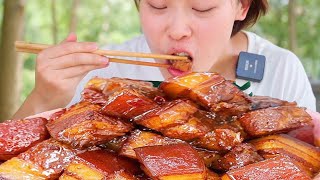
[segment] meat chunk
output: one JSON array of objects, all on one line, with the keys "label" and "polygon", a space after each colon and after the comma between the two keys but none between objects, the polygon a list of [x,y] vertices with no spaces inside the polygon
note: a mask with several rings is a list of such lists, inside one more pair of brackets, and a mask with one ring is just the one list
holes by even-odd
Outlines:
[{"label": "meat chunk", "polygon": [[190,143],[193,145],[211,150],[217,151],[224,152],[231,150],[234,147],[239,144],[243,141],[243,139],[240,132],[236,132],[228,128],[217,128],[213,130],[193,141]]},{"label": "meat chunk", "polygon": [[314,128],[313,125],[306,125],[308,126],[304,126],[300,128],[293,130],[287,133],[290,136],[300,140],[304,142],[306,142],[312,145],[315,145],[314,142],[315,139],[313,133]]},{"label": "meat chunk", "polygon": [[265,158],[272,158],[276,156],[284,156],[289,158],[296,162],[308,172],[308,174],[314,174],[320,170],[320,150],[317,148],[307,143],[301,141],[297,139],[291,137],[287,135],[281,134],[283,135],[273,135],[253,140],[251,142],[255,147],[259,151],[257,152]]},{"label": "meat chunk", "polygon": [[190,99],[211,111],[218,114],[222,119],[229,119],[233,116],[239,116],[246,112],[250,110],[250,101],[245,93],[241,91],[230,81],[225,80],[223,77],[215,73],[192,73],[187,75],[173,78],[163,82],[160,87],[169,97],[174,98],[188,98]]},{"label": "meat chunk", "polygon": [[153,99],[158,96],[164,96],[164,94],[157,88],[153,87],[153,84],[150,82],[148,82],[140,80],[129,79],[123,78],[118,78],[114,77],[112,78],[107,80],[107,83],[103,90],[103,92],[105,95],[109,95],[113,93],[113,92],[120,91],[124,89],[132,89],[141,94],[149,98],[149,99]]},{"label": "meat chunk", "polygon": [[23,179],[38,180],[43,180],[47,179],[47,176],[43,174],[43,170],[42,170],[35,165],[30,162],[21,159],[16,157],[13,158],[5,162],[0,165],[0,179],[9,180]]},{"label": "meat chunk", "polygon": [[188,141],[192,141],[196,140],[200,137],[204,136],[208,133],[212,131],[212,130],[211,126],[207,126],[204,122],[199,119],[195,117],[190,117],[184,124],[178,125],[164,129],[161,132],[167,136],[173,138],[182,139],[180,140]]},{"label": "meat chunk", "polygon": [[172,67],[178,70],[185,72],[190,71],[192,67],[192,61],[189,59],[185,60],[171,60],[172,64]]},{"label": "meat chunk", "polygon": [[114,117],[123,118],[127,120],[133,119],[135,117],[155,108],[159,106],[157,103],[143,95],[131,89],[125,89],[118,92],[116,92],[111,95],[110,95],[109,99],[102,109],[103,113]]},{"label": "meat chunk", "polygon": [[263,157],[258,154],[254,146],[250,144],[246,143],[241,143],[243,144],[238,145],[235,147],[229,152],[219,159],[213,163],[212,168],[219,170],[226,171],[239,168],[244,166],[258,162],[264,160]]},{"label": "meat chunk", "polygon": [[220,158],[221,158],[221,156],[218,152],[214,151],[212,151],[205,149],[201,148],[197,148],[193,147],[198,153],[198,154],[203,160],[205,164],[205,165],[207,168],[211,168],[216,161]]},{"label": "meat chunk", "polygon": [[139,162],[143,165],[143,169],[148,176],[155,179],[206,179],[206,168],[203,161],[199,156],[197,152],[189,145],[184,143],[185,144],[178,144],[162,146],[153,146],[137,148],[135,150]]},{"label": "meat chunk", "polygon": [[285,101],[275,98],[264,96],[252,96],[254,97],[249,97],[249,98],[251,102],[251,110],[265,109],[266,108],[272,107],[287,106],[297,106],[297,103],[295,102],[291,102]]},{"label": "meat chunk", "polygon": [[165,129],[177,125],[181,125],[185,124],[188,120],[194,113],[198,111],[197,106],[193,103],[191,101],[185,100],[176,100],[171,102],[170,102],[160,107],[158,107],[135,118],[134,121],[136,123],[160,132]]},{"label": "meat chunk", "polygon": [[96,179],[118,179],[135,180],[135,177],[144,173],[140,169],[138,163],[124,157],[120,157],[115,153],[110,152],[105,150],[96,150],[94,151],[88,151],[77,155],[77,157],[68,166],[62,175],[59,179],[64,180],[73,179],[71,178],[80,179],[92,179],[93,176]]},{"label": "meat chunk", "polygon": [[198,110],[196,105],[191,102],[187,100],[175,100],[159,108],[157,108],[142,115],[135,118],[134,122],[138,124],[156,131],[160,132],[164,135],[170,138],[179,139],[190,142],[194,145],[198,147],[202,147],[211,150],[222,151],[229,150],[236,145],[241,143],[243,139],[240,130],[235,130],[235,128],[231,126],[227,125],[221,125],[215,121],[214,117],[209,117],[207,113]]},{"label": "meat chunk", "polygon": [[135,91],[138,93],[151,99],[152,100],[156,99],[155,100],[159,97],[163,97],[164,95],[160,90],[159,92],[158,88],[153,87],[152,83],[139,80],[119,78],[114,77],[109,79],[105,78],[100,78],[96,77],[92,79],[86,84],[84,91],[82,93],[82,99],[86,101],[88,101],[92,103],[102,105],[102,106],[106,103],[109,98],[109,96],[116,92],[122,91],[122,90],[126,89],[130,89]]},{"label": "meat chunk", "polygon": [[242,126],[247,133],[251,136],[257,137],[276,133],[287,132],[291,130],[296,129],[303,126],[311,125],[311,116],[306,112],[304,108],[302,108],[291,106],[282,106],[280,107],[270,108],[253,111],[247,113],[242,116],[239,120]]},{"label": "meat chunk", "polygon": [[119,153],[122,148],[128,139],[129,137],[130,136],[127,135],[123,136],[117,137],[111,140],[104,144],[99,145],[99,147],[103,148],[104,149],[108,149],[114,152]]},{"label": "meat chunk", "polygon": [[236,169],[228,171],[222,178],[223,180],[244,179],[251,179],[276,180],[280,179],[301,180],[311,180],[311,178],[293,162],[289,159],[281,157],[277,157],[273,159],[268,159],[263,161],[252,164]]},{"label": "meat chunk", "polygon": [[119,119],[109,117],[100,113],[100,106],[92,104],[86,102],[82,102],[67,110],[67,111],[56,119],[53,119],[48,122],[47,127],[52,137],[57,140],[63,142],[72,146],[76,148],[83,148],[101,144],[105,143],[113,139],[113,138],[125,135],[125,133],[129,132],[133,127],[130,123],[126,123]]},{"label": "meat chunk", "polygon": [[73,150],[69,147],[58,142],[52,139],[49,139],[38,144],[27,151],[12,159],[11,159],[0,165],[0,178],[9,179],[21,179],[22,176],[26,179],[55,179],[59,177],[65,167],[72,161],[75,156],[77,152]]},{"label": "meat chunk", "polygon": [[10,120],[0,123],[0,160],[7,160],[27,150],[31,147],[43,141],[49,137],[49,134],[45,126],[47,122],[47,120],[43,118],[31,118],[33,119]]},{"label": "meat chunk", "polygon": [[162,136],[154,133],[143,131],[138,130],[134,130],[131,134],[128,139],[125,143],[121,149],[120,154],[120,155],[136,159],[136,155],[134,151],[135,148],[143,147],[148,146],[162,145],[166,145],[173,144],[182,143],[183,141],[175,139],[171,139],[167,137]]}]

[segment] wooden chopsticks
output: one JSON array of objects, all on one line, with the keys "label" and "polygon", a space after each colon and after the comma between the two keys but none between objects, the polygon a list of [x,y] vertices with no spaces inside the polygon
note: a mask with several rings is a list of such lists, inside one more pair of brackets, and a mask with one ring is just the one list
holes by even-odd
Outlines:
[{"label": "wooden chopsticks", "polygon": [[[189,58],[185,57],[184,57],[168,55],[155,54],[141,53],[132,52],[118,51],[103,50],[99,50],[92,52],[92,53],[105,56],[113,56],[130,57],[149,58],[159,59],[182,60],[186,60]],[[16,41],[15,43],[16,51],[21,52],[37,54],[39,53],[43,50],[52,46],[49,46],[51,45],[30,43],[21,41]],[[111,62],[129,64],[137,65],[150,66],[166,68],[170,67],[170,65],[166,64],[159,63],[145,62],[141,61],[129,60],[115,58],[111,58],[109,57],[109,61]]]}]

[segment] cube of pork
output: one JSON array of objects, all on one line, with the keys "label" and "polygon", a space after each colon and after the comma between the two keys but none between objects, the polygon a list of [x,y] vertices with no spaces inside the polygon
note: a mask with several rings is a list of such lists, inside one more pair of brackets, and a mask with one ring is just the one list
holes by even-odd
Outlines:
[{"label": "cube of pork", "polygon": [[7,160],[27,150],[31,147],[43,141],[49,137],[49,134],[46,128],[47,119],[41,118],[31,118],[33,119],[10,120],[0,123],[0,160]]},{"label": "cube of pork", "polygon": [[142,168],[148,176],[154,179],[168,180],[171,179],[205,179],[207,175],[206,167],[203,161],[199,156],[197,152],[188,144],[179,144],[160,146],[153,146],[137,148],[135,150],[138,160],[142,164]]},{"label": "cube of pork", "polygon": [[241,137],[242,131],[241,129],[234,127],[234,125],[225,124],[221,125],[216,121],[215,117],[210,117],[207,112],[198,110],[195,104],[188,100],[175,100],[160,107],[150,111],[146,113],[135,118],[134,122],[138,124],[156,131],[160,132],[164,135],[170,138],[178,139],[190,142],[194,145],[198,147],[206,148],[210,150],[221,151],[230,150],[236,145],[241,143],[244,138]]},{"label": "cube of pork", "polygon": [[55,119],[50,120],[47,125],[48,130],[52,137],[57,140],[63,142],[72,146],[76,148],[84,148],[101,144],[105,143],[111,140],[116,137],[123,136],[133,128],[133,125],[116,118],[109,117],[100,113],[101,107],[97,105],[91,104],[87,102],[80,102],[80,103],[72,107],[66,111],[59,117]]},{"label": "cube of pork", "polygon": [[86,101],[88,101],[95,104],[104,105],[107,101],[109,98],[109,96],[118,91],[121,91],[125,89],[131,89],[153,100],[157,98],[158,97],[162,97],[165,95],[157,88],[153,87],[152,83],[139,80],[120,78],[112,77],[114,78],[101,78],[95,77],[90,80],[86,85],[83,92],[82,93],[82,99]]},{"label": "cube of pork", "polygon": [[242,116],[239,120],[241,124],[244,129],[250,136],[257,137],[278,133],[285,133],[291,130],[299,128],[307,125],[311,125],[311,116],[306,112],[304,108],[302,108],[291,106],[281,106],[279,107],[274,107],[253,111],[247,113]]},{"label": "cube of pork", "polygon": [[120,155],[136,159],[136,155],[134,151],[135,148],[143,147],[147,146],[164,145],[173,144],[182,143],[183,141],[175,139],[171,139],[167,137],[161,136],[161,135],[150,132],[143,131],[139,130],[134,130],[131,134],[127,140],[124,144],[122,148],[121,147]]},{"label": "cube of pork", "polygon": [[218,170],[227,171],[232,169],[236,169],[250,164],[258,162],[264,160],[264,158],[257,153],[257,151],[254,146],[248,143],[243,143],[239,145],[238,145],[232,149],[232,150],[216,161],[213,162],[212,167],[213,168]]},{"label": "cube of pork", "polygon": [[264,137],[257,139],[252,140],[251,142],[262,156],[265,158],[272,158],[276,156],[283,156],[288,157],[295,161],[299,164],[306,169],[306,172],[311,175],[320,171],[320,150],[317,148],[309,144],[289,136],[284,134],[279,135],[273,135]]},{"label": "cube of pork", "polygon": [[104,150],[96,150],[94,151],[88,151],[77,155],[77,157],[68,166],[62,175],[59,179],[61,180],[76,179],[92,179],[94,176],[94,179],[118,179],[135,180],[139,176],[143,174],[140,168],[138,163],[129,159],[122,157],[120,157],[115,153]]},{"label": "cube of pork", "polygon": [[280,179],[287,180],[285,179],[296,180],[311,180],[311,178],[293,162],[290,159],[282,157],[275,157],[277,158],[269,159],[252,164],[236,169],[228,171],[222,178],[222,180],[246,179],[267,180],[276,180]]},{"label": "cube of pork", "polygon": [[52,139],[50,139],[40,143],[23,153],[16,157],[11,159],[0,165],[0,179],[8,179],[12,180],[19,179],[54,179],[58,178],[64,169],[72,160],[75,156],[77,152],[73,150],[69,147]]},{"label": "cube of pork", "polygon": [[169,97],[174,98],[188,98],[199,104],[204,107],[211,111],[216,113],[223,119],[229,119],[235,116],[240,116],[244,113],[250,110],[251,103],[246,94],[240,90],[230,81],[225,80],[223,77],[216,73],[192,73],[184,76],[176,77],[168,80],[161,83],[160,87]]},{"label": "cube of pork", "polygon": [[125,90],[118,91],[109,96],[109,98],[107,102],[102,109],[102,112],[107,115],[115,117],[122,118],[127,120],[131,120],[137,116],[142,114],[157,107],[159,107],[159,105],[154,101],[134,90],[128,89],[123,89]]}]

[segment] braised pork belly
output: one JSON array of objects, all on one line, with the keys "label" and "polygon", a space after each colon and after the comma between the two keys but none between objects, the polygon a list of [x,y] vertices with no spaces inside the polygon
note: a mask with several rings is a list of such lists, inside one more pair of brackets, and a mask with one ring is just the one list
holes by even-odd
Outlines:
[{"label": "braised pork belly", "polygon": [[65,108],[51,115],[49,120],[42,118],[36,118],[17,120],[11,120],[0,123],[0,162],[0,179],[59,179],[63,180],[76,179],[125,179],[144,180],[159,179],[163,180],[180,179],[214,180],[243,179],[310,179],[320,172],[320,151],[309,139],[307,143],[300,140],[307,139],[301,136],[312,132],[313,127],[311,118],[304,107],[300,107],[294,102],[289,102],[269,97],[255,96],[251,97],[242,91],[231,81],[225,79],[217,73],[191,73],[186,75],[169,79],[161,83],[159,88],[152,87],[152,83],[139,80],[116,78],[93,78],[86,85],[82,93],[82,100],[71,107]]}]

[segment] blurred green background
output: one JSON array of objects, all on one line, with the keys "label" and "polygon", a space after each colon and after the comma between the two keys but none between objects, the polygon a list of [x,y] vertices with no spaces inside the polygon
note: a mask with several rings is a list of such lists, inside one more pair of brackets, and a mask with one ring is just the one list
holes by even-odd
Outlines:
[{"label": "blurred green background", "polygon": [[[32,42],[50,44],[57,43],[61,41],[72,31],[77,33],[79,41],[92,41],[97,42],[102,45],[114,43],[121,43],[141,33],[140,32],[138,13],[134,5],[133,0],[23,0],[8,0],[21,2],[24,9],[22,40]],[[260,22],[253,27],[249,29],[266,38],[278,45],[285,48],[292,50],[301,60],[313,85],[314,91],[319,94],[320,64],[320,52],[319,54],[320,40],[319,32],[320,26],[320,3],[316,0],[270,0],[270,10],[268,14],[260,19]],[[35,56],[28,54],[23,54],[23,69],[21,85],[22,89],[19,100],[16,104],[20,105],[32,89],[34,85],[34,78]],[[0,0],[0,21],[3,21],[4,2],[7,0]],[[2,37],[5,36],[2,31]]]}]

